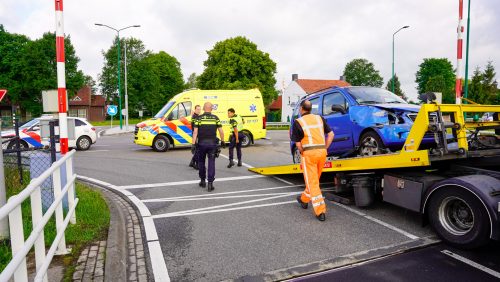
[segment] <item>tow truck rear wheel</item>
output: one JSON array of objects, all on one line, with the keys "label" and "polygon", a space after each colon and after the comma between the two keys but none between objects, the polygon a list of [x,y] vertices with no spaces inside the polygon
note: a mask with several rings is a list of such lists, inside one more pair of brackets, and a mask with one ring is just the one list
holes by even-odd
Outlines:
[{"label": "tow truck rear wheel", "polygon": [[157,135],[153,141],[152,147],[154,151],[160,152],[164,152],[168,150],[170,146],[170,143],[167,137],[162,135]]},{"label": "tow truck rear wheel", "polygon": [[470,192],[458,186],[452,185],[440,188],[430,198],[428,213],[430,224],[441,239],[454,246],[466,249],[476,248],[487,244],[489,240],[490,226],[488,212],[478,198]]},{"label": "tow truck rear wheel", "polygon": [[359,152],[361,156],[367,156],[378,155],[383,154],[386,150],[385,146],[383,142],[377,133],[373,131],[368,131],[361,136],[359,144]]}]

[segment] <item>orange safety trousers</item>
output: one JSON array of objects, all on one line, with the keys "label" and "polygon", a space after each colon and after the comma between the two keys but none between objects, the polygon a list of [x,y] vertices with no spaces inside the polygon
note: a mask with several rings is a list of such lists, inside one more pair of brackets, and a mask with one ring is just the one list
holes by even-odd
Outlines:
[{"label": "orange safety trousers", "polygon": [[326,161],[327,152],[326,149],[315,149],[311,150],[307,150],[303,152],[301,162],[306,187],[304,191],[301,195],[301,202],[308,203],[312,201],[312,205],[315,213],[318,217],[321,213],[326,213],[326,206],[319,184],[319,180],[321,176],[322,170]]}]

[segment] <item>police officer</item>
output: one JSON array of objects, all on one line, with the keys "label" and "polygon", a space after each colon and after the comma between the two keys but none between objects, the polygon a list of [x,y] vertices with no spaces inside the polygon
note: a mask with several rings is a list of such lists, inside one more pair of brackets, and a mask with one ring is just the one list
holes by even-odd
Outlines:
[{"label": "police officer", "polygon": [[[221,122],[219,118],[211,113],[212,109],[212,105],[210,102],[206,102],[203,107],[204,113],[198,117],[198,119],[194,122],[193,141],[193,146],[197,146],[198,154],[198,160],[199,176],[201,180],[199,184],[200,187],[206,187],[207,185],[206,180],[208,180],[208,190],[209,192],[214,190],[213,182],[215,178],[215,159],[218,145],[218,141],[216,133],[218,129],[221,140],[222,147],[225,147],[224,138]],[[205,160],[208,156],[208,178],[207,175],[207,171],[205,167]]]},{"label": "police officer", "polygon": [[[196,147],[192,149],[193,156],[189,165],[189,166],[195,168],[193,169],[198,169],[198,150],[196,150]],[[194,125],[195,121],[200,115],[201,111],[201,107],[200,105],[196,105],[194,111],[193,115],[192,113],[191,127],[194,131]],[[197,142],[192,142],[195,143]]]},{"label": "police officer", "polygon": [[234,148],[236,147],[238,162],[237,166],[241,167],[242,165],[241,141],[245,136],[240,132],[243,128],[243,122],[241,117],[235,114],[235,110],[232,108],[228,108],[228,116],[230,120],[230,126],[232,127],[233,131],[229,141],[230,141],[229,148],[229,163],[227,167],[230,168],[235,165],[233,160],[234,152]]}]

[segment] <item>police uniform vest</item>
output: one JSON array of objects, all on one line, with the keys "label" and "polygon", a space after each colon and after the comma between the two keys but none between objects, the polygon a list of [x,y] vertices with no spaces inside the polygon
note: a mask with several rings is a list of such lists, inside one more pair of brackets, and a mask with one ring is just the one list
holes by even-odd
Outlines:
[{"label": "police uniform vest", "polygon": [[220,120],[217,116],[210,113],[204,113],[197,118],[194,122],[194,126],[198,129],[198,144],[217,144],[217,129],[222,126]]},{"label": "police uniform vest", "polygon": [[237,115],[235,115],[230,119],[230,123],[232,128],[236,127],[239,133],[240,132],[241,132],[243,128],[243,121],[241,117]]},{"label": "police uniform vest", "polygon": [[303,116],[297,120],[299,123],[304,133],[304,136],[301,142],[304,149],[309,148],[309,149],[320,148],[325,148],[325,138],[324,127],[323,122],[320,116],[312,114],[308,114]]}]

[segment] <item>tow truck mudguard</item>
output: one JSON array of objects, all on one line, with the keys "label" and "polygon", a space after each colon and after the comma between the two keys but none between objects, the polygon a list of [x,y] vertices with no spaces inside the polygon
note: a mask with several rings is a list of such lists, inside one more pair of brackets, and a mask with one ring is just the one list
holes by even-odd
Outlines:
[{"label": "tow truck mudguard", "polygon": [[455,186],[459,189],[464,189],[468,191],[478,198],[487,211],[489,216],[490,226],[490,239],[500,240],[500,179],[487,175],[467,175],[463,176],[455,177],[444,180],[437,183],[431,188],[426,191],[425,199],[422,208],[422,213],[425,213],[429,203],[429,200],[432,196],[434,192],[443,187]]}]

